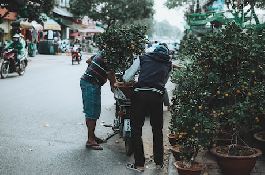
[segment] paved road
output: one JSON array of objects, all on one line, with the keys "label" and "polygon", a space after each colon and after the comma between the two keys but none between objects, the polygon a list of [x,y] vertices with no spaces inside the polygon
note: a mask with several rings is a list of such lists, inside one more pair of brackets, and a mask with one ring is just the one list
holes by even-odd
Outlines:
[{"label": "paved road", "polygon": [[[29,58],[29,64],[24,75],[20,76],[15,73],[11,74],[5,79],[0,79],[0,174],[3,175],[103,175],[118,175],[116,174],[128,175],[139,174],[125,168],[125,163],[133,161],[133,158],[126,156],[123,141],[118,135],[116,135],[103,144],[104,151],[89,150],[85,148],[85,144],[87,135],[82,110],[82,106],[81,93],[79,85],[79,79],[85,70],[86,64],[84,60],[80,64],[72,65],[70,56],[62,55],[38,55]],[[102,87],[102,113],[101,117],[98,121],[96,131],[97,135],[104,138],[113,133],[111,129],[103,126],[103,124],[112,124],[114,118],[115,102],[108,83]],[[148,118],[147,118],[144,129],[144,144],[147,161],[145,175],[163,175],[167,174],[167,166],[162,170],[156,170],[152,158],[152,139],[151,130]],[[165,121],[164,134],[168,133],[169,116],[169,112],[165,109]],[[167,153],[168,143],[167,138],[165,138],[165,152]],[[169,157],[166,153],[164,161],[168,162]],[[83,60],[90,55],[84,54]],[[171,88],[173,84],[169,84]]]}]

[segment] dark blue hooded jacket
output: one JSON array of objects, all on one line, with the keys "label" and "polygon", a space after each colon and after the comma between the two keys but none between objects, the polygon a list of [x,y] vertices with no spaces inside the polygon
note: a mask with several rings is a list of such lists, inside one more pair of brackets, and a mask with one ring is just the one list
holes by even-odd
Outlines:
[{"label": "dark blue hooded jacket", "polygon": [[136,88],[141,87],[145,87],[156,88],[164,91],[165,87],[165,79],[171,70],[172,68],[172,63],[170,59],[170,56],[160,51],[156,51],[148,53],[147,53],[143,55],[139,56],[140,60],[140,71],[139,75],[138,80],[134,87]]}]

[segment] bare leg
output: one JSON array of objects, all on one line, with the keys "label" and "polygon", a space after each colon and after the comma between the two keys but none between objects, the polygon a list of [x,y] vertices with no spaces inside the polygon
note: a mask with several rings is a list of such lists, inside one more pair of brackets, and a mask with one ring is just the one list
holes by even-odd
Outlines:
[{"label": "bare leg", "polygon": [[[99,138],[95,135],[94,130],[93,132],[95,140],[98,144],[105,143],[106,141],[106,140]],[[88,126],[89,120],[92,120],[87,118],[86,119],[86,125],[88,129],[89,127]],[[89,129],[88,131],[88,141],[90,136],[89,133]],[[95,123],[95,127],[96,127],[96,121]],[[93,129],[95,130],[95,128]]]},{"label": "bare leg", "polygon": [[102,150],[103,148],[97,144],[99,143],[96,142],[96,138],[94,133],[96,125],[96,122],[97,120],[90,119],[86,118],[86,122],[88,133],[88,139],[86,145],[86,147],[88,147],[92,149],[98,150]]}]

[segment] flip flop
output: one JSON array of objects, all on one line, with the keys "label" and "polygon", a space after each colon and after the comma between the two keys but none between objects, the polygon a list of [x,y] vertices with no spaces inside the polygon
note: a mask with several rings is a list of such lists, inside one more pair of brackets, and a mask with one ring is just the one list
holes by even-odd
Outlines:
[{"label": "flip flop", "polygon": [[126,163],[126,168],[133,170],[135,170],[139,172],[144,172],[144,169],[140,169],[136,168],[135,164],[133,163],[128,163],[127,165]]},{"label": "flip flop", "polygon": [[162,169],[164,165],[162,164],[160,165],[156,165],[156,169]]},{"label": "flip flop", "polygon": [[95,142],[96,140],[97,144],[107,143],[107,140],[96,137],[95,138]]},{"label": "flip flop", "polygon": [[96,144],[92,144],[90,145],[86,145],[86,147],[94,150],[103,150],[103,149],[100,145]]},{"label": "flip flop", "polygon": [[100,138],[96,138],[95,141],[99,144],[108,142],[105,140]]}]

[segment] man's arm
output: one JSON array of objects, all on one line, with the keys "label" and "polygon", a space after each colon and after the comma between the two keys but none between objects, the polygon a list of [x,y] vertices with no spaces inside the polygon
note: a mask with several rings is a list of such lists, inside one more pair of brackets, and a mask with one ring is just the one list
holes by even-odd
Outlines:
[{"label": "man's arm", "polygon": [[181,66],[174,64],[172,64],[173,70],[175,68],[180,69],[185,67],[186,66]]},{"label": "man's arm", "polygon": [[124,76],[123,74],[123,78],[124,82],[131,82],[129,81],[133,80],[134,76],[135,76],[136,72],[140,70],[140,60],[138,56],[137,59],[136,58],[130,68],[126,70]]}]

